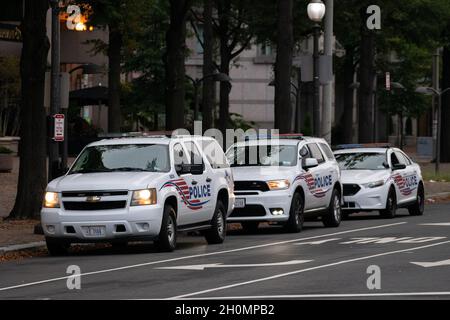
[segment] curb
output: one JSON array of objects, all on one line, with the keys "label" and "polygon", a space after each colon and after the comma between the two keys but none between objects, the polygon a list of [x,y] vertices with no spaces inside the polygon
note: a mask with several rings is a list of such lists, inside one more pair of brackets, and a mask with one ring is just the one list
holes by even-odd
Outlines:
[{"label": "curb", "polygon": [[440,193],[428,195],[426,193],[425,198],[432,198],[437,197],[450,195],[450,192],[442,192]]},{"label": "curb", "polygon": [[46,245],[45,241],[40,241],[38,242],[34,242],[23,244],[12,245],[1,247],[0,248],[0,255],[10,252],[18,251],[28,249],[36,249],[42,247],[43,247]]}]

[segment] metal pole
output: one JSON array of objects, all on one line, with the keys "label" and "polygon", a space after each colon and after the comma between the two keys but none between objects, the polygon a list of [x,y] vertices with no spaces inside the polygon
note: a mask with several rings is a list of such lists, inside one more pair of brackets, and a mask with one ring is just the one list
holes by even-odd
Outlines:
[{"label": "metal pole", "polygon": [[[331,81],[325,84],[323,88],[323,97],[322,120],[322,137],[329,143],[331,143],[332,119],[332,96],[333,82]],[[325,16],[324,37],[324,56],[330,56],[332,62],[333,56],[333,26],[334,4],[334,0],[325,0],[326,12]]]},{"label": "metal pole", "polygon": [[[52,18],[51,51],[51,94],[50,106],[51,128],[52,133],[54,129],[54,120],[53,116],[59,112],[60,108],[60,48],[59,9],[59,0],[51,0]],[[49,146],[49,162],[48,175],[49,181],[55,178],[56,172],[59,166],[59,149],[58,143],[50,139]]]},{"label": "metal pole", "polygon": [[200,83],[199,81],[195,81],[194,84],[194,119],[195,121],[199,120],[199,103],[198,90]]},{"label": "metal pole", "polygon": [[295,132],[299,133],[301,130],[301,123],[302,119],[301,110],[301,85],[302,87],[301,78],[301,70],[299,67],[297,70],[297,86],[296,105],[296,113]]},{"label": "metal pole", "polygon": [[314,86],[313,109],[313,131],[315,136],[318,137],[320,136],[321,127],[320,124],[320,93],[319,70],[319,41],[320,25],[315,23],[314,30],[314,44],[313,59],[314,63],[313,64]]},{"label": "metal pole", "polygon": [[439,174],[440,166],[440,157],[441,141],[440,143],[441,137],[441,117],[442,93],[444,92],[439,92],[438,95],[437,117],[437,125],[436,146],[436,153],[435,172],[437,176]]}]

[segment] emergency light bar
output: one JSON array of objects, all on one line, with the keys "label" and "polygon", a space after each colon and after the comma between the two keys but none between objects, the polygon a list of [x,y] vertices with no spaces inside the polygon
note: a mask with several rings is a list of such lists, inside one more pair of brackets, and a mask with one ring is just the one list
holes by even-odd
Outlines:
[{"label": "emergency light bar", "polygon": [[392,147],[390,143],[368,143],[364,144],[344,144],[338,145],[334,147],[334,150],[355,149],[362,148],[390,148]]}]

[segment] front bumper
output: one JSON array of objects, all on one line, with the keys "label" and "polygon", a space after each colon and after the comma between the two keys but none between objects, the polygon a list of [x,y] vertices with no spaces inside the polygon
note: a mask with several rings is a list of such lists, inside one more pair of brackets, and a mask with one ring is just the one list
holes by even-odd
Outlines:
[{"label": "front bumper", "polygon": [[[152,239],[159,235],[161,225],[163,212],[163,208],[159,205],[152,205],[148,206],[143,206],[129,207],[121,209],[88,211],[67,211],[63,209],[56,209],[44,208],[41,212],[41,221],[45,236],[48,237],[70,239],[74,242],[78,241],[83,242],[91,242],[108,241],[116,239]],[[104,227],[105,233],[100,236],[93,236],[88,234],[88,227]]]},{"label": "front bumper", "polygon": [[[292,196],[289,190],[281,190],[277,191],[268,191],[264,192],[258,191],[257,194],[251,195],[243,195],[242,192],[235,192],[236,199],[245,198],[246,206],[243,208],[235,208],[227,220],[229,222],[253,221],[268,222],[284,222],[288,220]],[[280,208],[283,212],[283,214],[274,215],[271,210],[279,210]]]},{"label": "front bumper", "polygon": [[344,196],[344,204],[342,208],[344,210],[358,211],[359,210],[380,210],[385,209],[389,187],[386,185],[382,185],[384,186],[373,188],[368,188],[362,187],[355,195],[349,196]]}]

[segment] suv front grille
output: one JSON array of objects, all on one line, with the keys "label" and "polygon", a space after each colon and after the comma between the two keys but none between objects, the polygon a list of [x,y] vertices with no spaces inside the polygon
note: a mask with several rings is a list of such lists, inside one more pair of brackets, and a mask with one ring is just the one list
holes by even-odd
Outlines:
[{"label": "suv front grille", "polygon": [[247,205],[243,208],[235,208],[231,214],[230,213],[230,217],[257,217],[264,216],[266,215],[266,211],[264,207],[260,205]]},{"label": "suv front grille", "polygon": [[111,201],[89,202],[81,202],[67,201],[63,201],[63,203],[65,210],[83,211],[104,210],[118,209],[125,208],[126,206],[126,200],[122,200],[124,201]]},{"label": "suv front grille", "polygon": [[265,181],[235,181],[234,184],[234,189],[237,191],[246,191],[253,190],[260,191],[264,192],[269,191],[269,187]]},{"label": "suv front grille", "polygon": [[109,191],[63,191],[62,193],[62,197],[80,197],[97,196],[101,197],[106,196],[119,196],[128,195],[128,191],[124,190],[113,190]]},{"label": "suv front grille", "polygon": [[358,193],[360,190],[361,189],[359,185],[357,184],[343,184],[343,195],[346,196],[352,196]]}]

